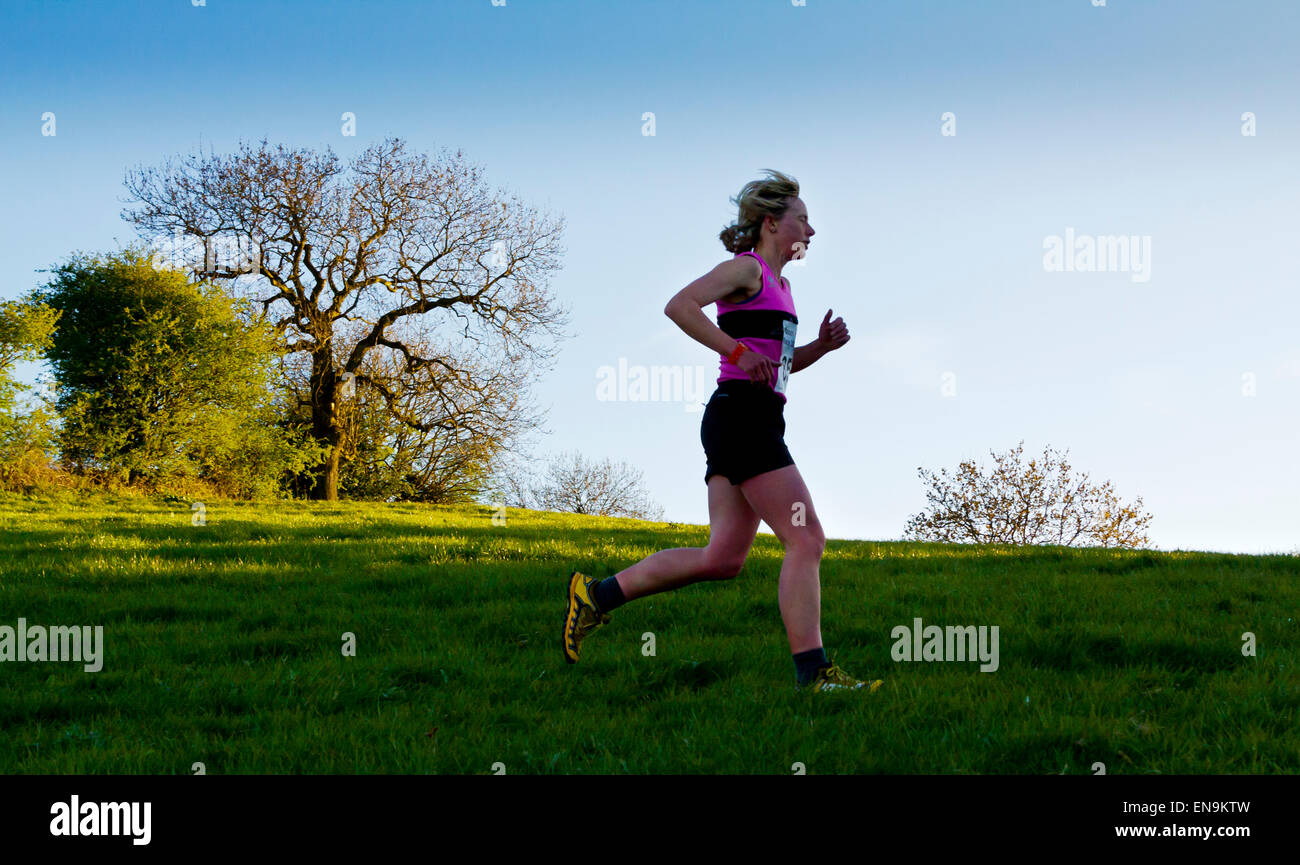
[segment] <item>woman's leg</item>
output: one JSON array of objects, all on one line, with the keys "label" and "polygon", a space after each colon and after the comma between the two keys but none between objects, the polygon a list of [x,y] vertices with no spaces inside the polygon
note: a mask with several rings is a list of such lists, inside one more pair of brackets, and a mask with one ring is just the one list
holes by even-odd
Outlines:
[{"label": "woman's leg", "polygon": [[825,535],[812,503],[810,494],[796,466],[792,465],[764,473],[741,483],[740,488],[752,509],[775,533],[785,549],[778,590],[779,603],[792,655],[821,647],[819,565],[825,545]]},{"label": "woman's leg", "polygon": [[709,478],[708,491],[710,518],[710,539],[706,548],[676,548],[659,551],[615,575],[626,600],[674,589],[703,580],[731,579],[739,573],[757,532],[759,517],[750,506],[738,486],[733,486],[726,477],[715,473]]}]

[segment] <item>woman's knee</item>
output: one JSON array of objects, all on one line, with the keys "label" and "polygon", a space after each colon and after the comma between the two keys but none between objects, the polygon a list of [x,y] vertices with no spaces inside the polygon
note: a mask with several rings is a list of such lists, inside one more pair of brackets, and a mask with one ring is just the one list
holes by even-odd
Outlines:
[{"label": "woman's knee", "polygon": [[826,541],[824,533],[819,521],[812,521],[804,525],[794,525],[787,528],[785,535],[781,540],[786,551],[810,557],[820,558],[824,552]]},{"label": "woman's knee", "polygon": [[704,579],[717,580],[726,580],[736,578],[742,569],[747,555],[747,551],[738,554],[734,552],[715,552],[710,550],[705,558],[705,566]]}]

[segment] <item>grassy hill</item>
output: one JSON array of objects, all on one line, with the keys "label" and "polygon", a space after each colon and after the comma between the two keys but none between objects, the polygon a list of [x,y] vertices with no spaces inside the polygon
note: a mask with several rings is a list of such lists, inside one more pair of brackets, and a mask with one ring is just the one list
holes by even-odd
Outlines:
[{"label": "grassy hill", "polygon": [[[775,595],[783,551],[773,535],[761,533],[739,578],[632,601],[586,642],[581,664],[565,665],[559,646],[567,577],[574,569],[606,577],[661,548],[706,545],[709,527],[508,509],[505,525],[494,525],[488,506],[207,502],[204,525],[193,525],[188,503],[105,495],[34,498],[0,492],[0,626],[103,625],[102,670],[88,673],[79,662],[0,662],[0,773],[190,773],[200,761],[208,773],[489,773],[500,763],[507,773],[791,773],[796,762],[815,773],[1088,773],[1100,761],[1108,774],[1299,772],[1300,562],[1296,557],[829,541],[822,564],[823,632],[831,658],[854,675],[886,680],[878,694],[798,694]],[[978,662],[895,662],[891,630],[919,618],[927,625],[999,626],[1000,661],[996,672],[980,672]],[[1258,656],[1243,656],[1243,632],[1256,635]],[[355,657],[343,656],[344,632],[355,635]],[[654,634],[655,655],[642,654],[645,634]]]}]

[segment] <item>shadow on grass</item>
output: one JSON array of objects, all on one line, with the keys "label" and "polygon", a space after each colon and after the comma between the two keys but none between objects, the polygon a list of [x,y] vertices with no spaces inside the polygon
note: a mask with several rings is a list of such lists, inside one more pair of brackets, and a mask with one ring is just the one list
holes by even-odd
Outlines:
[{"label": "shadow on grass", "polygon": [[1205,674],[1234,668],[1240,665],[1243,657],[1230,646],[1208,646],[1169,640],[1128,640],[1116,635],[1101,636],[1060,632],[1030,642],[1017,653],[1017,660],[1036,668],[1046,668],[1064,671],[1076,671],[1095,668],[1138,667],[1157,667],[1169,670],[1195,672]]}]

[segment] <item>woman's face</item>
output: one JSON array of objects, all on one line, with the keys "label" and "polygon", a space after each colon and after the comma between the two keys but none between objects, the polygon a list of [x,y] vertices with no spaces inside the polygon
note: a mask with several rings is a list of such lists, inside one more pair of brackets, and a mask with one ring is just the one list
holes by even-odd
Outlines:
[{"label": "woman's face", "polygon": [[787,261],[803,256],[815,232],[808,220],[806,207],[800,198],[795,197],[791,201],[781,219],[777,224],[777,231],[771,235],[777,248]]}]

